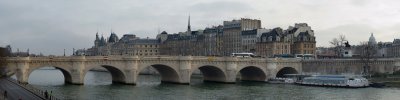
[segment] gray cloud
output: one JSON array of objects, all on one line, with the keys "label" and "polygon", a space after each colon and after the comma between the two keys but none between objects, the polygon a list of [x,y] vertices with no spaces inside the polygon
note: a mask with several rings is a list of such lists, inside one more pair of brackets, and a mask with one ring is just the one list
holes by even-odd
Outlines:
[{"label": "gray cloud", "polygon": [[[323,43],[319,43],[325,46],[330,46],[329,41],[336,37],[337,37],[340,35],[345,35],[349,42],[353,45],[359,44],[362,41],[367,41],[370,36],[370,35],[372,32],[376,32],[377,30],[372,27],[368,25],[360,24],[346,24],[348,25],[343,25],[323,30],[315,30],[317,31],[315,32],[320,34],[316,34],[317,38],[317,42],[325,42]],[[375,36],[380,34],[378,33],[373,33],[375,34]]]},{"label": "gray cloud", "polygon": [[238,2],[220,1],[216,1],[214,2],[210,2],[194,4],[194,5],[190,7],[191,11],[195,12],[196,13],[211,13],[211,15],[214,14],[218,14],[235,13],[240,13],[253,10],[254,9],[250,6],[244,3]]},{"label": "gray cloud", "polygon": [[358,6],[363,6],[367,4],[369,2],[366,0],[351,0],[351,4]]},{"label": "gray cloud", "polygon": [[364,41],[368,39],[369,33],[374,32],[378,41],[392,41],[396,34],[394,33],[399,33],[400,13],[399,1],[393,0],[378,1],[360,0],[270,0],[252,0],[248,1],[238,0],[204,0],[200,1],[180,0],[147,0],[145,1],[133,0],[109,1],[107,0],[4,0],[0,2],[0,41],[1,45],[11,44],[14,47],[23,50],[28,48],[35,53],[53,54],[62,55],[64,47],[68,49],[72,52],[71,48],[88,48],[93,45],[93,42],[96,31],[105,36],[109,35],[112,28],[119,36],[128,33],[136,34],[141,37],[155,37],[157,33],[157,29],[165,30],[169,33],[174,33],[186,30],[187,18],[190,12],[193,29],[202,29],[209,26],[221,24],[225,20],[237,19],[243,17],[253,18],[262,20],[262,25],[267,28],[280,27],[286,28],[294,23],[305,22],[309,24],[316,32],[318,46],[327,46],[330,39],[337,36],[341,33],[346,35],[352,42]]}]

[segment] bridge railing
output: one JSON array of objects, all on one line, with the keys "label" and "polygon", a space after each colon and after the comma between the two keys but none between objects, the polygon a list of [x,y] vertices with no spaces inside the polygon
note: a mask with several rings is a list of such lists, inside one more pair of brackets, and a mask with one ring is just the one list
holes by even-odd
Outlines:
[{"label": "bridge railing", "polygon": [[[36,88],[33,86],[29,84],[25,83],[21,83],[16,80],[9,78],[7,78],[8,81],[13,82],[13,83],[18,85],[28,91],[45,100],[62,100],[58,98],[57,98],[53,95],[47,91],[39,90],[41,89]],[[46,93],[47,92],[47,95]]]}]

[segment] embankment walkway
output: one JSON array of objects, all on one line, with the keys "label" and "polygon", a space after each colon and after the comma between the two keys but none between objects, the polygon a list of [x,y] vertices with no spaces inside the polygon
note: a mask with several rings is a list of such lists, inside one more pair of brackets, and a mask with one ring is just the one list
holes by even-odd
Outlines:
[{"label": "embankment walkway", "polygon": [[[10,78],[0,78],[0,92],[1,92],[0,96],[0,100],[37,100],[56,100],[56,98],[49,96],[48,99],[45,98],[45,96],[44,92],[40,90],[35,88],[28,84],[21,84],[15,80]],[[7,95],[6,99],[4,96],[4,92],[7,91]]]}]

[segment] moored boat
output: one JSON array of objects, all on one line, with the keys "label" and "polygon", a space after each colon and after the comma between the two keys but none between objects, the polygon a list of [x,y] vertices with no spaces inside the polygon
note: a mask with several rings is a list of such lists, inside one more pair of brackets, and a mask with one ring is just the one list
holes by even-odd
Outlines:
[{"label": "moored boat", "polygon": [[269,83],[280,84],[292,84],[296,82],[294,79],[290,78],[272,78],[268,80]]},{"label": "moored boat", "polygon": [[297,84],[304,85],[318,86],[337,87],[348,87],[355,88],[364,87],[368,87],[369,85],[369,83],[367,79],[360,76],[339,75],[313,75],[310,77],[306,77],[301,80],[296,82]]}]

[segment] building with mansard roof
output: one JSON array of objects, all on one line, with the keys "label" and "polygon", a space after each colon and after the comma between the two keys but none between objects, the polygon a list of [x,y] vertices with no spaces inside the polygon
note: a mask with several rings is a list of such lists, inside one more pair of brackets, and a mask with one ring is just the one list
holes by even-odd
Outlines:
[{"label": "building with mansard roof", "polygon": [[272,57],[276,55],[289,54],[291,54],[291,49],[290,51],[291,46],[282,28],[277,27],[279,28],[275,28],[268,32],[262,34],[257,43],[256,44],[256,53],[254,54],[264,57]]},{"label": "building with mansard roof", "polygon": [[160,34],[157,35],[157,39],[161,41],[160,50],[160,54],[163,55],[170,55],[177,56],[181,55],[184,56],[191,55],[196,56],[217,55],[221,48],[220,46],[219,48],[221,42],[220,39],[222,35],[222,26],[218,26],[210,28],[207,28],[203,30],[192,31],[190,23],[190,17],[189,17],[187,29],[185,32],[180,32],[173,34],[169,34],[165,31]]},{"label": "building with mansard roof", "polygon": [[400,39],[394,39],[392,43],[388,44],[387,49],[386,47],[387,53],[385,57],[400,57]]},{"label": "building with mansard roof", "polygon": [[96,33],[96,37],[94,42],[94,46],[86,50],[82,54],[94,56],[119,55],[131,55],[144,56],[165,55],[180,56],[178,55],[186,56],[190,55],[195,56],[228,56],[232,53],[250,52],[263,57],[272,57],[276,55],[291,54],[289,55],[304,54],[310,54],[315,55],[316,48],[315,45],[316,41],[315,40],[314,31],[305,23],[297,23],[285,30],[281,28],[267,29],[261,28],[261,21],[256,19],[249,19],[243,18],[239,20],[224,21],[223,25],[214,26],[199,30],[193,31],[190,24],[190,18],[189,16],[187,31],[170,34],[164,31],[157,35],[156,39],[145,38],[145,39],[137,37],[132,34],[126,34],[120,38],[112,31],[110,37],[99,37],[98,33]]},{"label": "building with mansard roof", "polygon": [[276,55],[293,55],[310,54],[315,55],[316,47],[316,43],[314,33],[310,26],[309,26],[305,23],[296,23],[294,27],[290,26],[287,30],[283,30],[282,28],[275,28],[268,32],[262,34],[259,40],[256,44],[256,55],[258,55],[264,57],[273,57]]},{"label": "building with mansard roof", "polygon": [[120,40],[118,37],[113,31],[110,36],[109,36],[107,41],[102,35],[100,39],[97,32],[96,37],[94,42],[94,46],[86,50],[82,54],[82,50],[78,53],[75,54],[94,56],[98,56],[117,55],[127,55],[136,56],[134,55],[141,56],[155,56],[159,55],[159,47],[160,41],[157,39],[144,38],[144,39],[137,37],[133,34],[125,34]]},{"label": "building with mansard roof", "polygon": [[261,29],[246,30],[242,31],[241,34],[241,39],[242,43],[241,41],[242,52],[255,53],[256,51],[256,42],[258,42],[258,37],[259,39],[263,32],[264,33],[271,31],[272,30],[268,29],[260,28]]}]

